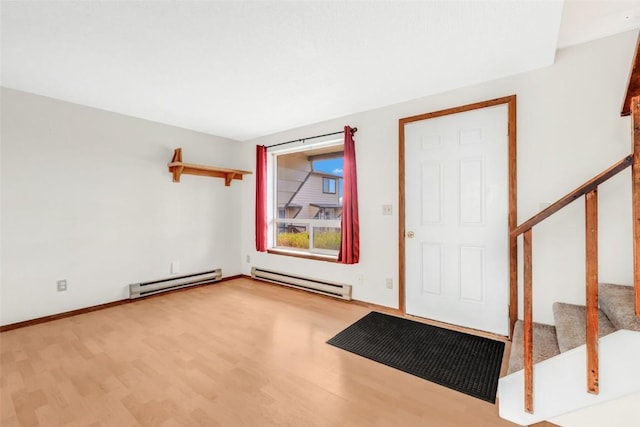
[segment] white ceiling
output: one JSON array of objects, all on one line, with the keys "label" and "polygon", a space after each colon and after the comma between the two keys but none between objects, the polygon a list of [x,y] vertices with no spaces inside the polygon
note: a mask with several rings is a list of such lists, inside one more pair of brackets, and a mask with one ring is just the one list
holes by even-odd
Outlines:
[{"label": "white ceiling", "polygon": [[551,65],[558,48],[640,27],[640,1],[571,1],[565,2],[553,0],[449,1],[113,1],[2,1],[1,6],[1,82],[3,86],[239,140],[247,139]]}]

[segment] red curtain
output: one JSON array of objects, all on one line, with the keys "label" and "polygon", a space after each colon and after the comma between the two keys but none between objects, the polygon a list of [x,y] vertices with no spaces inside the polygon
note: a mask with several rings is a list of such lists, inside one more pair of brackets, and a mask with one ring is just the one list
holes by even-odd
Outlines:
[{"label": "red curtain", "polygon": [[353,138],[352,129],[348,126],[344,126],[344,151],[343,182],[341,232],[341,246],[338,257],[338,262],[346,264],[356,264],[359,260],[359,226],[356,167],[355,146]]},{"label": "red curtain", "polygon": [[255,212],[255,234],[256,250],[260,252],[265,252],[267,248],[267,178],[266,174],[267,170],[267,148],[264,146],[256,146],[256,189]]}]

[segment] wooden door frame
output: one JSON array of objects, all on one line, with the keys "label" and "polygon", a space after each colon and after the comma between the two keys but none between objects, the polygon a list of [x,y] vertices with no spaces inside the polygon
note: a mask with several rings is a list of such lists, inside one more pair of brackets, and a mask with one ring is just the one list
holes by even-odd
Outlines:
[{"label": "wooden door frame", "polygon": [[[508,225],[510,233],[517,225],[517,168],[516,153],[517,145],[516,122],[516,94],[504,97],[475,103],[399,119],[399,310],[406,315],[406,294],[405,290],[406,282],[405,259],[406,255],[405,238],[405,136],[404,128],[406,124],[438,117],[506,104],[508,108],[508,208]],[[517,238],[509,237],[509,306],[508,310],[509,316],[509,337],[513,335],[513,327],[517,319],[518,312],[517,261]]]}]

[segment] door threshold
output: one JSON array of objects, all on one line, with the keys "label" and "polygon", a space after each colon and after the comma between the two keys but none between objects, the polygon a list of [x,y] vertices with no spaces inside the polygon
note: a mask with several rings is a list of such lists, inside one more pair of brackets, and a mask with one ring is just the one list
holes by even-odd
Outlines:
[{"label": "door threshold", "polygon": [[510,342],[509,337],[498,334],[453,324],[422,317],[405,313],[404,316],[405,318],[427,324],[447,329],[482,337],[504,342]]}]

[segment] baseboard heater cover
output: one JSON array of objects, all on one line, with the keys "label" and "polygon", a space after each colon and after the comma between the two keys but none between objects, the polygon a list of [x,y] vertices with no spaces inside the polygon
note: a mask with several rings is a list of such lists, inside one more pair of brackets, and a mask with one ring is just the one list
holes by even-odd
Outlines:
[{"label": "baseboard heater cover", "polygon": [[252,278],[295,288],[301,289],[320,294],[346,300],[352,300],[351,296],[352,286],[350,285],[330,282],[322,280],[305,277],[253,267],[251,273]]},{"label": "baseboard heater cover", "polygon": [[133,299],[178,289],[219,281],[222,277],[222,270],[219,268],[214,270],[186,275],[177,277],[173,277],[151,281],[132,284],[129,285],[130,299]]}]

